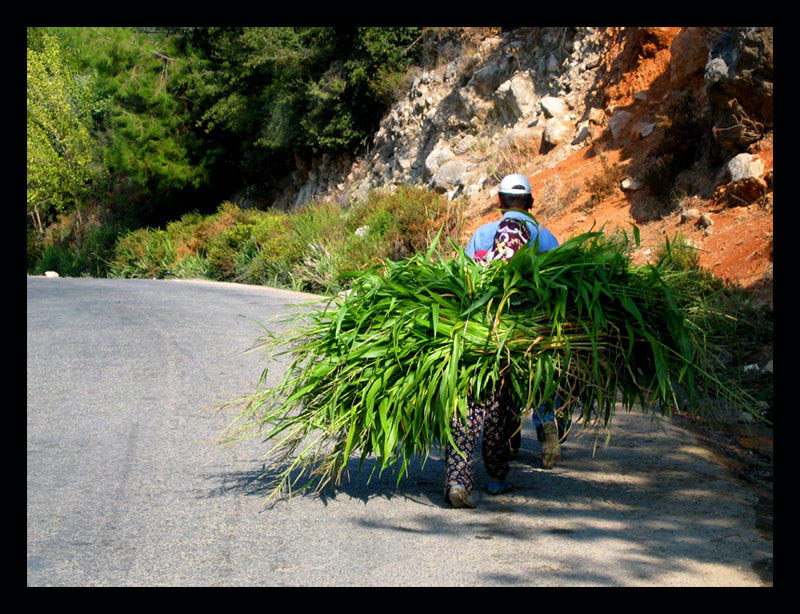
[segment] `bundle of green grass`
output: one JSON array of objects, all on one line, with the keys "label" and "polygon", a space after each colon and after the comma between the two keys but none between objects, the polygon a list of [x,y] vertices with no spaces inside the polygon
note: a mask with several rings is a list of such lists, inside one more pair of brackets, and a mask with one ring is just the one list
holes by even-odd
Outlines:
[{"label": "bundle of green grass", "polygon": [[627,237],[622,242],[596,231],[572,238],[553,250],[539,254],[536,246],[521,249],[509,261],[496,261],[485,267],[473,262],[460,249],[456,257],[441,257],[434,247],[403,262],[387,262],[354,277],[351,292],[320,306],[293,314],[291,335],[265,335],[259,344],[292,357],[279,384],[266,388],[266,369],[254,394],[233,403],[241,410],[222,435],[225,444],[260,435],[269,445],[268,455],[276,464],[269,499],[294,490],[340,483],[351,458],[376,458],[375,469],[397,468],[398,482],[406,475],[412,458],[427,459],[431,451],[453,443],[450,421],[455,413],[465,421],[468,397],[478,397],[501,383],[510,386],[522,417],[548,401],[575,422],[607,432],[616,407],[666,413],[676,406],[678,390],[693,408],[704,407],[697,396],[720,398],[745,407],[748,401],[715,379],[708,368],[711,351],[696,304],[675,289],[681,285],[670,268],[659,263],[633,267]]}]

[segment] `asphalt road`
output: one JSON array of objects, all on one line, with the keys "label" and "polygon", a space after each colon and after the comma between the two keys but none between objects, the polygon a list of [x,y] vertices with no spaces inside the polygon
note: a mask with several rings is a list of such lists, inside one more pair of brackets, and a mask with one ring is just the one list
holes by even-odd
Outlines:
[{"label": "asphalt road", "polygon": [[481,462],[477,466],[476,510],[452,510],[442,502],[443,465],[433,457],[396,488],[393,474],[367,482],[368,472],[356,475],[334,494],[301,495],[265,508],[260,441],[225,449],[213,444],[227,417],[204,409],[252,391],[265,364],[259,353],[244,353],[261,332],[257,322],[308,300],[310,296],[258,287],[198,282],[27,277],[27,585],[36,586],[765,586],[758,570],[772,557],[772,541],[756,530],[755,495],[717,463],[690,433],[670,423],[633,413],[616,415],[611,445],[595,450],[591,437],[570,438],[557,468],[544,470],[533,428],[526,424],[522,450],[510,473],[515,491],[494,498],[482,493],[487,481]]}]

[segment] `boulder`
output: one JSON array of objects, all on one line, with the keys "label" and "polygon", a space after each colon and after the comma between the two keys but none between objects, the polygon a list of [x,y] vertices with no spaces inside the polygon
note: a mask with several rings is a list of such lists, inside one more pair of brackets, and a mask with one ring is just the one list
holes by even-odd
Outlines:
[{"label": "boulder", "polygon": [[491,97],[496,90],[506,79],[507,71],[505,64],[492,62],[477,70],[473,74],[467,86],[470,87],[480,96],[487,99]]},{"label": "boulder", "polygon": [[732,182],[737,182],[744,179],[751,178],[760,178],[764,173],[764,166],[763,162],[759,156],[747,153],[741,153],[730,160],[726,165],[726,170]]},{"label": "boulder", "polygon": [[513,123],[523,117],[529,116],[535,111],[537,103],[534,84],[530,74],[526,72],[518,72],[510,79],[501,84],[494,93],[493,98],[496,109],[505,122]]},{"label": "boulder", "polygon": [[465,163],[457,159],[453,159],[444,163],[436,172],[432,180],[432,185],[433,189],[439,192],[446,192],[462,184],[462,179],[466,171],[466,167]]},{"label": "boulder", "polygon": [[544,139],[545,127],[537,125],[536,126],[518,125],[509,131],[499,144],[500,149],[512,146],[522,151],[532,153],[539,153]]},{"label": "boulder", "polygon": [[670,83],[673,88],[680,89],[687,89],[687,84],[694,80],[698,80],[703,76],[709,55],[708,49],[704,44],[702,27],[688,27],[683,29],[673,39],[670,49],[671,60],[669,70]]},{"label": "boulder", "polygon": [[566,114],[568,110],[567,105],[563,99],[550,96],[546,96],[541,99],[541,107],[547,118],[559,118]]},{"label": "boulder", "polygon": [[568,140],[571,133],[571,129],[569,125],[557,118],[551,118],[546,121],[544,127],[543,138],[545,142],[551,145],[558,145],[564,143]]},{"label": "boulder", "polygon": [[634,114],[624,110],[616,110],[609,120],[609,128],[615,141],[621,140],[628,135],[627,130]]},{"label": "boulder", "polygon": [[455,157],[455,155],[446,143],[438,143],[433,149],[426,158],[424,165],[427,176],[431,176],[435,175],[441,166],[448,161]]}]

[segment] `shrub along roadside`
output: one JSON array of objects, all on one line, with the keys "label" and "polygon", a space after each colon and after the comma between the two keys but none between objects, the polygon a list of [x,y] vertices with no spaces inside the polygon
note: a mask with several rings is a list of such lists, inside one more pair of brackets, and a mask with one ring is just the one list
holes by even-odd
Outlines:
[{"label": "shrub along roadside", "polygon": [[428,247],[434,235],[442,229],[441,250],[450,250],[448,237],[457,242],[462,226],[461,205],[424,188],[404,186],[392,192],[374,190],[366,199],[347,208],[328,202],[313,203],[289,212],[246,210],[224,202],[213,215],[205,216],[190,212],[162,229],[147,228],[134,230],[120,237],[108,270],[111,277],[199,278],[274,286],[327,294],[335,293],[349,286],[348,272],[363,270],[383,258],[402,260]]}]

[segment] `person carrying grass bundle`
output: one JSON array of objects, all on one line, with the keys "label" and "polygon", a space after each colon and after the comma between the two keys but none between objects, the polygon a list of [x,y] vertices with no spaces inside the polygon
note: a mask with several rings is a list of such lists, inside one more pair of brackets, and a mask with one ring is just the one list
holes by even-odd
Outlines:
[{"label": "person carrying grass bundle", "polygon": [[[488,492],[493,495],[508,492],[512,487],[505,480],[509,470],[509,460],[515,456],[521,444],[521,424],[507,386],[501,385],[498,389],[480,399],[468,399],[467,422],[463,424],[455,414],[451,423],[456,447],[448,445],[446,451],[446,472],[445,499],[456,508],[475,507],[470,495],[474,484],[473,460],[477,441],[483,428],[482,456],[489,478]],[[538,247],[539,253],[558,247],[558,241],[548,229],[537,224],[527,212],[532,208],[533,200],[530,183],[522,174],[512,174],[503,178],[498,189],[498,205],[503,212],[502,219],[481,225],[473,235],[465,251],[467,256],[484,265],[497,259],[509,260],[521,246]],[[543,406],[532,413],[538,439],[542,442],[542,457],[544,466],[550,468],[556,465],[560,457],[560,436],[564,426],[555,420],[552,407]]]}]

